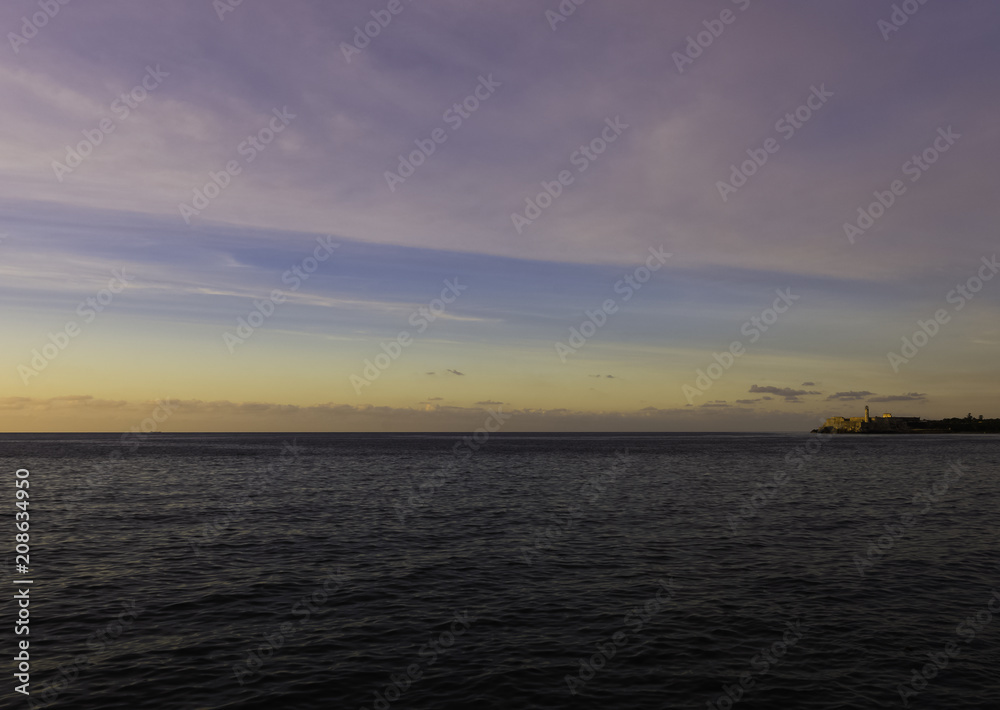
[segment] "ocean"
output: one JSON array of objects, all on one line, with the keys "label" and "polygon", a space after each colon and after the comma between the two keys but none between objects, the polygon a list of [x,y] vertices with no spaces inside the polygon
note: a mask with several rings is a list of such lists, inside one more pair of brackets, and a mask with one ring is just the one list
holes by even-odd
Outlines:
[{"label": "ocean", "polygon": [[[285,434],[159,435],[123,441],[119,435],[4,435],[0,440],[7,536],[3,611],[6,678],[0,706],[86,709],[375,708],[602,708],[787,708],[825,710],[848,708],[1000,709],[1000,435],[828,436],[814,434],[358,435]],[[18,573],[14,552],[17,490],[29,492],[30,566]],[[29,598],[28,635],[15,634],[20,601]],[[16,692],[18,663],[28,664],[28,695]],[[26,469],[30,488],[15,489],[17,469]],[[29,639],[28,660],[10,660]]]}]

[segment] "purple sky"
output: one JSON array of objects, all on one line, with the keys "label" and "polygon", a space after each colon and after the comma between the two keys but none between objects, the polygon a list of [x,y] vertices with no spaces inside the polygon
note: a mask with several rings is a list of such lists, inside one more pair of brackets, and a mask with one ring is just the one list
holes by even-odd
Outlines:
[{"label": "purple sky", "polygon": [[[71,396],[134,404],[159,397],[279,406],[386,406],[411,423],[419,412],[479,418],[476,401],[503,401],[543,429],[547,411],[570,412],[588,427],[635,428],[641,411],[672,412],[655,426],[687,429],[685,409],[727,410],[693,428],[798,428],[845,402],[838,392],[871,392],[870,398],[903,397],[909,412],[937,416],[996,411],[1000,281],[990,282],[960,309],[947,296],[997,252],[997,30],[1000,8],[987,1],[925,3],[903,25],[891,2],[587,1],[556,22],[559,2],[465,3],[445,0],[245,2],[222,14],[210,0],[69,2],[48,18],[38,2],[11,0],[0,9],[7,44],[0,51],[0,234],[0,286],[9,344],[3,356],[0,403],[45,427],[55,401]],[[255,340],[233,355],[218,336],[305,256],[320,235],[334,235],[344,249]],[[389,376],[358,393],[348,379],[414,309],[436,297],[443,279],[458,275],[474,284]],[[18,370],[113,269],[124,264],[140,276],[71,349],[27,384]],[[666,267],[566,365],[552,348],[658,246],[672,254]],[[156,343],[208,343],[176,357],[160,392],[149,386],[136,359]],[[789,286],[802,297],[761,342],[750,344],[740,326]],[[737,339],[748,354],[709,391],[687,402],[682,388]],[[887,355],[941,308],[950,316],[918,356],[894,370]],[[867,230],[844,232],[879,193],[889,205]],[[465,371],[463,389],[425,385],[426,371]],[[609,393],[586,380],[599,372],[634,383]],[[753,386],[818,393],[763,400]],[[320,386],[307,385],[302,371],[333,361]],[[270,364],[300,355],[304,370],[280,375]],[[390,19],[361,50],[356,29]],[[250,424],[236,416],[233,427],[282,428],[276,418]],[[323,414],[308,426],[351,427]],[[412,171],[399,160],[423,149]],[[343,346],[324,356],[320,340]],[[238,373],[223,387],[214,373]]]}]

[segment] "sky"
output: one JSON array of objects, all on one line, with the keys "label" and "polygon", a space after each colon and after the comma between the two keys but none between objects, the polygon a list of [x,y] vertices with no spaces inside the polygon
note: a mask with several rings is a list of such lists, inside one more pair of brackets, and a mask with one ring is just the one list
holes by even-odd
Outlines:
[{"label": "sky", "polygon": [[284,1],[9,0],[0,9],[0,320],[0,431],[471,431],[501,420],[504,431],[808,431],[828,416],[891,412],[905,417],[1000,416],[1000,338],[996,177],[1000,6],[986,0],[830,3],[752,0],[555,0],[470,3],[456,0]]}]

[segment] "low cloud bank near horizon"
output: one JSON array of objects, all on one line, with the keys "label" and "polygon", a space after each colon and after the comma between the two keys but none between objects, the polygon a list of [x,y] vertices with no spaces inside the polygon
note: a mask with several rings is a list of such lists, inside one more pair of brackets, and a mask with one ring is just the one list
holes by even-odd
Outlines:
[{"label": "low cloud bank near horizon", "polygon": [[[210,431],[301,432],[468,432],[484,426],[484,421],[502,419],[504,432],[699,431],[808,431],[822,422],[819,413],[757,412],[744,406],[712,403],[716,406],[673,409],[646,408],[634,411],[581,412],[568,409],[522,409],[500,405],[464,406],[433,405],[397,407],[327,403],[305,406],[273,403],[187,400],[158,400],[139,402],[100,399],[90,396],[78,395],[44,399],[17,397],[0,398],[0,427],[14,433],[36,431],[29,425],[37,416],[54,425],[64,423],[64,427],[49,430],[69,432],[122,432],[154,428],[166,432]],[[166,410],[169,415],[153,427],[152,414]],[[221,420],[228,426],[218,427]],[[747,421],[757,424],[748,428]]]}]

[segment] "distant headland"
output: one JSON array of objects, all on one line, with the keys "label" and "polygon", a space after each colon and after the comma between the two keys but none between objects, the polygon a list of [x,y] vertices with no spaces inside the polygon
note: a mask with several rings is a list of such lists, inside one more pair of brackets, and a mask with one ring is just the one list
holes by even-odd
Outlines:
[{"label": "distant headland", "polygon": [[812,430],[812,433],[856,434],[881,433],[1000,433],[1000,419],[984,419],[982,415],[975,419],[970,412],[965,418],[950,418],[938,420],[925,420],[918,417],[897,417],[889,413],[874,417],[870,417],[868,405],[863,417],[829,417],[822,427]]}]

